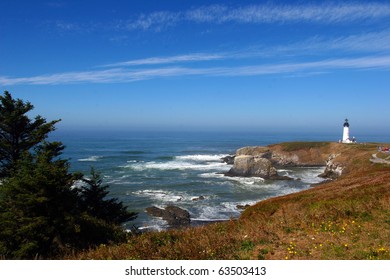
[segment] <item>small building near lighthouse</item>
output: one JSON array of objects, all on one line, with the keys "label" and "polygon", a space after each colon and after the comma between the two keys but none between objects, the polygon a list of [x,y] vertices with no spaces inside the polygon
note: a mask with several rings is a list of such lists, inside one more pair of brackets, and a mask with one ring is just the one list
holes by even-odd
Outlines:
[{"label": "small building near lighthouse", "polygon": [[345,121],[343,125],[343,132],[342,143],[355,143],[356,141],[356,140],[353,136],[351,139],[350,134],[350,127],[348,119],[345,119]]}]

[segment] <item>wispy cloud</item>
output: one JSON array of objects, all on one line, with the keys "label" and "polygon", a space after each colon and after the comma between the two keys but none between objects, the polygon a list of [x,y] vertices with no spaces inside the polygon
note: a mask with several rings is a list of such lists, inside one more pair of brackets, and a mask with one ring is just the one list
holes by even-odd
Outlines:
[{"label": "wispy cloud", "polygon": [[368,57],[321,60],[317,61],[307,62],[255,65],[231,67],[209,67],[201,68],[179,67],[154,68],[150,69],[138,69],[116,68],[107,70],[80,72],[72,72],[30,77],[21,77],[17,78],[9,77],[0,77],[0,84],[5,85],[49,85],[64,84],[87,83],[117,83],[132,82],[157,78],[172,77],[197,76],[226,76],[230,77],[249,76],[256,76],[276,74],[297,73],[303,72],[312,73],[317,73],[320,71],[328,71],[342,69],[368,70],[373,69],[390,69],[390,56],[371,56]]},{"label": "wispy cloud", "polygon": [[248,24],[274,24],[307,23],[330,24],[363,22],[369,20],[379,20],[390,17],[390,3],[370,2],[364,3],[340,3],[336,2],[317,4],[285,5],[275,4],[270,3],[257,5],[251,5],[234,7],[226,5],[211,5],[196,7],[187,10],[177,11],[162,10],[149,13],[138,14],[126,19],[117,19],[113,22],[76,22],[56,21],[50,23],[59,30],[64,31],[99,31],[103,30],[110,31],[154,31],[159,32],[178,25],[187,23],[200,24],[223,24],[227,23]]},{"label": "wispy cloud", "polygon": [[123,21],[118,26],[131,30],[152,30],[159,31],[182,22],[207,23],[212,23],[219,24],[231,22],[245,24],[275,23],[307,22],[312,23],[331,24],[345,22],[354,22],[368,20],[379,19],[390,16],[390,4],[382,3],[357,3],[355,4],[334,2],[326,4],[294,5],[278,5],[270,4],[243,6],[236,8],[224,5],[209,5],[178,12],[164,11],[159,11],[148,14],[142,14],[132,20]]},{"label": "wispy cloud", "polygon": [[390,15],[390,5],[381,3],[347,4],[349,3],[327,3],[329,4],[305,5],[254,5],[242,7],[234,9],[223,6],[207,6],[187,12],[187,19],[203,22],[230,22],[228,21],[243,23],[269,23],[280,22],[303,21],[327,23],[348,22],[352,21],[385,17]]},{"label": "wispy cloud", "polygon": [[161,31],[161,29],[174,25],[182,19],[181,13],[177,13],[165,11],[160,11],[147,14],[141,14],[136,20],[132,21],[128,21],[124,22],[123,26],[127,29],[132,30],[139,29],[144,30],[153,29],[157,31]]},{"label": "wispy cloud", "polygon": [[221,54],[194,53],[194,54],[183,55],[179,55],[167,57],[155,57],[126,61],[101,66],[104,67],[111,67],[130,66],[149,65],[164,64],[168,64],[182,62],[192,62],[205,61],[216,60],[220,59],[225,58],[225,55]]},{"label": "wispy cloud", "polygon": [[[377,54],[383,52],[390,52],[390,29],[381,31],[368,33],[357,34],[335,37],[316,36],[303,41],[290,44],[275,46],[268,48],[267,55],[279,55],[288,54],[291,56],[303,54],[307,56],[311,54],[322,55],[329,53],[335,54],[335,50],[340,55],[348,53],[349,55],[359,53],[368,53]],[[266,49],[263,50],[265,53]]]},{"label": "wispy cloud", "polygon": [[84,28],[79,25],[80,24],[67,22],[61,21],[58,21],[54,22],[55,27],[60,30],[67,31],[79,31],[83,29]]},{"label": "wispy cloud", "polygon": [[91,21],[85,22],[79,22],[63,20],[49,20],[44,22],[44,26],[46,27],[53,28],[58,32],[60,32],[60,34],[71,34],[75,33],[80,34],[86,34],[101,31],[105,28],[106,25],[101,23]]},{"label": "wispy cloud", "polygon": [[322,55],[326,55],[330,52],[334,58],[336,49],[341,55],[349,54],[355,55],[359,53],[373,54],[386,53],[390,53],[390,29],[383,31],[338,37],[334,38],[316,37],[310,38],[301,42],[297,42],[292,44],[268,46],[253,46],[246,48],[216,53],[194,53],[179,55],[160,57],[152,57],[118,62],[99,66],[100,67],[119,67],[142,66],[189,63],[194,62],[221,61],[245,59],[251,59],[255,60],[261,58],[286,57],[303,56],[310,57],[310,53],[316,56]]},{"label": "wispy cloud", "polygon": [[[316,37],[289,45],[261,46],[254,46],[238,50],[213,53],[207,53],[203,52],[169,56],[152,57],[118,62],[110,64],[98,66],[98,68],[106,68],[102,70],[84,71],[60,73],[27,77],[14,77],[0,76],[0,84],[5,85],[38,84],[44,85],[57,84],[90,83],[105,83],[128,82],[164,77],[203,76],[247,76],[289,73],[295,76],[305,76],[317,73],[329,72],[335,69],[369,69],[390,68],[390,28],[379,32],[365,33],[333,38]],[[231,67],[225,67],[230,61],[239,66]],[[288,64],[280,62],[287,59],[294,62]],[[175,65],[169,68],[161,66]],[[265,61],[271,61],[267,65]]]},{"label": "wispy cloud", "polygon": [[362,34],[346,36],[344,37],[340,37],[320,43],[324,47],[335,49],[340,49],[358,51],[390,51],[390,29],[378,32],[374,32]]}]

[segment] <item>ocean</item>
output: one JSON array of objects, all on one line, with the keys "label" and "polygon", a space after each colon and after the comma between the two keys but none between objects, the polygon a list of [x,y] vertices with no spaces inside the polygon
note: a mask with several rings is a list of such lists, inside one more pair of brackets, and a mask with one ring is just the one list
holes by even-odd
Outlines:
[{"label": "ocean", "polygon": [[[102,174],[105,184],[109,185],[110,197],[118,198],[129,210],[139,212],[138,218],[125,224],[126,229],[134,225],[141,229],[162,230],[168,227],[163,219],[151,217],[145,212],[145,208],[152,206],[163,207],[173,204],[190,212],[192,224],[224,220],[239,217],[241,211],[237,205],[252,205],[261,200],[300,191],[310,188],[311,184],[318,183],[322,180],[318,176],[324,168],[289,168],[278,170],[280,175],[286,175],[299,180],[271,181],[253,178],[225,177],[222,173],[227,171],[232,167],[221,161],[222,157],[234,154],[237,149],[246,146],[265,145],[289,141],[337,141],[339,135],[285,134],[248,133],[183,132],[86,132],[56,131],[50,140],[61,140],[66,147],[62,156],[71,162],[71,171],[80,171],[88,175],[92,166]],[[368,137],[365,141],[376,141]]]}]

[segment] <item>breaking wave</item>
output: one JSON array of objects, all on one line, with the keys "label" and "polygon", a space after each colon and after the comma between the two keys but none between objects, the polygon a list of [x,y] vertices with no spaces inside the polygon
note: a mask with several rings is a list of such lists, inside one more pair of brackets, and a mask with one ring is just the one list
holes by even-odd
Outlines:
[{"label": "breaking wave", "polygon": [[228,220],[232,218],[238,218],[242,211],[236,206],[241,205],[253,205],[259,201],[257,200],[255,201],[247,201],[227,202],[223,202],[217,205],[204,205],[199,209],[199,213],[191,220],[198,221],[217,221]]},{"label": "breaking wave", "polygon": [[227,176],[226,178],[231,181],[238,182],[239,184],[246,185],[254,185],[263,184],[265,181],[265,179],[258,177],[233,177]]},{"label": "breaking wave", "polygon": [[325,167],[301,167],[291,170],[282,169],[278,170],[279,175],[288,176],[292,178],[297,180],[301,180],[304,183],[310,184],[314,184],[322,182],[324,179],[317,176],[319,175],[323,172],[324,168]]},{"label": "breaking wave", "polygon": [[220,159],[225,155],[222,154],[218,155],[187,155],[172,157],[165,157],[170,160],[166,161],[156,161],[140,162],[128,161],[129,165],[123,166],[138,171],[142,171],[150,169],[167,170],[188,170],[186,169],[195,170],[203,170],[226,171],[229,169],[229,166]]},{"label": "breaking wave", "polygon": [[227,156],[226,154],[212,155],[206,155],[199,154],[195,155],[189,155],[177,156],[174,158],[180,161],[202,161],[200,162],[209,161],[218,161],[220,162],[223,157]]},{"label": "breaking wave", "polygon": [[91,156],[87,158],[78,159],[79,162],[95,162],[104,157],[101,156]]},{"label": "breaking wave", "polygon": [[157,201],[164,202],[177,202],[185,200],[190,200],[192,196],[190,196],[185,193],[177,193],[164,190],[154,190],[144,189],[146,190],[141,190],[133,192],[131,193],[138,196],[147,197]]}]

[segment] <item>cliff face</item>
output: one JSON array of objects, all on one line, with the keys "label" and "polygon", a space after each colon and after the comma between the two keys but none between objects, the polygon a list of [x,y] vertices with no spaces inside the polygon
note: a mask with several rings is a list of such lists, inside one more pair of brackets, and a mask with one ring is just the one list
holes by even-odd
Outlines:
[{"label": "cliff face", "polygon": [[275,145],[271,145],[266,147],[257,146],[253,147],[245,147],[237,150],[233,167],[226,175],[230,176],[261,177],[265,179],[283,179],[277,174],[276,167],[300,166],[304,167],[315,166],[324,166],[324,173],[320,175],[325,178],[334,179],[340,176],[345,168],[345,163],[340,156],[344,150],[349,149],[344,145],[336,143],[322,142],[293,142],[289,143],[283,143]]},{"label": "cliff face", "polygon": [[226,175],[229,176],[255,177],[260,177],[265,179],[269,179],[276,178],[278,175],[276,169],[272,164],[270,160],[257,156],[245,155],[235,156],[234,164],[233,166]]},{"label": "cliff face", "polygon": [[337,161],[337,159],[336,158],[341,154],[331,154],[326,162],[326,164],[324,172],[322,174],[318,175],[323,178],[333,179],[337,179],[340,175],[341,176],[345,167],[343,163]]},{"label": "cliff face", "polygon": [[269,148],[272,152],[272,156],[271,161],[277,166],[325,166],[326,160],[328,159],[329,155],[334,148],[333,143],[321,142],[293,142],[289,143],[283,143],[275,145],[270,145]]}]

